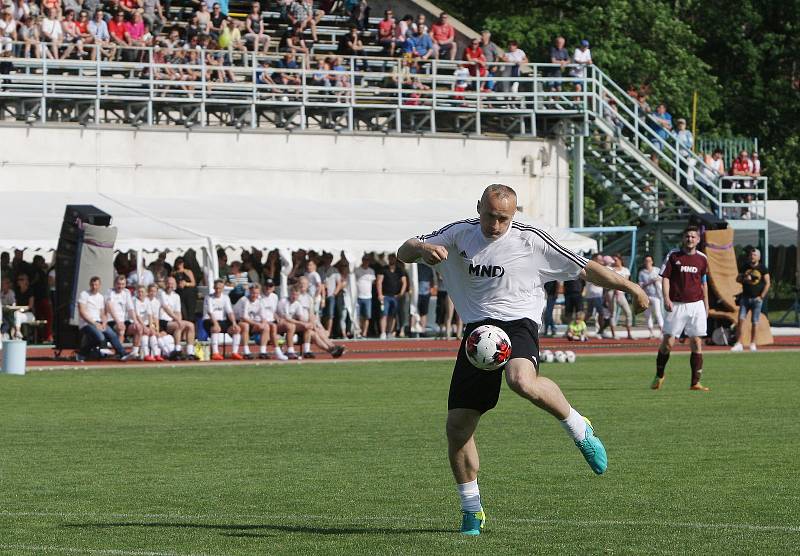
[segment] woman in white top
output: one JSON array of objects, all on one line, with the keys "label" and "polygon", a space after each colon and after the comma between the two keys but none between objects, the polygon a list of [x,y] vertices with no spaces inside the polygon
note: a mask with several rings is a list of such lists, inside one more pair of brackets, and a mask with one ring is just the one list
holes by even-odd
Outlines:
[{"label": "woman in white top", "polygon": [[[615,327],[619,318],[616,310],[618,306],[624,314],[626,319],[625,323],[628,339],[633,339],[631,330],[632,316],[632,312],[624,292],[617,290],[609,290],[608,295],[610,296],[609,303],[609,308],[612,316],[610,324],[612,338],[616,339]],[[613,255],[614,263],[611,269],[625,279],[630,279],[630,271],[623,264],[622,254],[617,254]]]},{"label": "woman in white top", "polygon": [[644,268],[641,269],[638,276],[638,283],[644,290],[650,300],[650,304],[645,313],[647,320],[647,325],[651,339],[659,336],[654,335],[653,322],[654,316],[660,330],[663,330],[662,297],[662,283],[659,269],[654,267],[652,255],[647,254],[644,258]]}]

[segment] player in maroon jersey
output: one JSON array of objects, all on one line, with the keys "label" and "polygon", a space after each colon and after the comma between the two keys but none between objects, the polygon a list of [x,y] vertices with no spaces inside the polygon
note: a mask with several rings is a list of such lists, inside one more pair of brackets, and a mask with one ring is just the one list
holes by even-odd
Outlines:
[{"label": "player in maroon jersey", "polygon": [[707,277],[708,265],[706,255],[696,249],[700,239],[698,227],[690,226],[684,230],[681,249],[674,249],[667,255],[661,269],[664,303],[667,313],[663,330],[663,336],[656,359],[656,375],[650,387],[655,390],[660,389],[663,383],[665,370],[675,339],[685,332],[690,339],[691,350],[690,363],[692,373],[690,389],[698,391],[709,391],[700,382],[703,366],[702,339],[706,334],[708,307]]}]

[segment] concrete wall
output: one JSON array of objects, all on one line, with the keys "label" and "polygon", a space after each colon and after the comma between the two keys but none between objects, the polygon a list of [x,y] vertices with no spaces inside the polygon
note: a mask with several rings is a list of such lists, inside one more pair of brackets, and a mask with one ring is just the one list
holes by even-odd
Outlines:
[{"label": "concrete wall", "polygon": [[75,191],[95,191],[171,197],[226,191],[233,195],[270,195],[314,199],[392,200],[425,199],[476,199],[486,184],[500,182],[515,187],[524,213],[556,226],[568,226],[569,180],[568,160],[563,144],[543,139],[520,140],[437,136],[386,135],[364,135],[299,132],[246,132],[164,129],[141,131],[113,128],[0,126],[0,190]]}]

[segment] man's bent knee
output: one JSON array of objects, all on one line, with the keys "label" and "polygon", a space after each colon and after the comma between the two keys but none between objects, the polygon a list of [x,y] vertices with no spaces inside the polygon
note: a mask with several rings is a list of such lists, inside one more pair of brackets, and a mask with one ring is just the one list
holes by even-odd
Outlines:
[{"label": "man's bent knee", "polygon": [[461,408],[449,410],[446,422],[446,433],[449,441],[456,444],[465,444],[472,436],[476,428],[481,415],[479,411],[472,409]]}]

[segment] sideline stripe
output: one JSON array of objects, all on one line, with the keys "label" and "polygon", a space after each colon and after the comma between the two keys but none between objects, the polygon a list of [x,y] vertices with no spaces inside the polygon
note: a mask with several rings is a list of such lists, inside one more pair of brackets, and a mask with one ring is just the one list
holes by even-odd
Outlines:
[{"label": "sideline stripe", "polygon": [[[305,520],[334,521],[338,519],[357,521],[386,522],[388,529],[395,521],[434,523],[449,523],[453,520],[443,518],[404,516],[379,516],[295,514],[199,514],[195,515],[77,512],[20,512],[0,511],[0,517],[24,518],[31,517],[130,519],[170,519],[180,521],[186,521],[199,519],[210,520],[260,520],[267,521],[296,519]],[[508,518],[502,519],[494,518],[492,523],[522,523],[548,525],[587,526],[610,526],[663,527],[720,530],[744,530],[751,531],[800,533],[800,524],[794,525],[753,524],[749,523],[701,522],[666,521],[658,520],[616,520],[612,519],[586,520],[535,518]],[[138,552],[119,552],[123,554],[159,555],[172,553]]]}]

